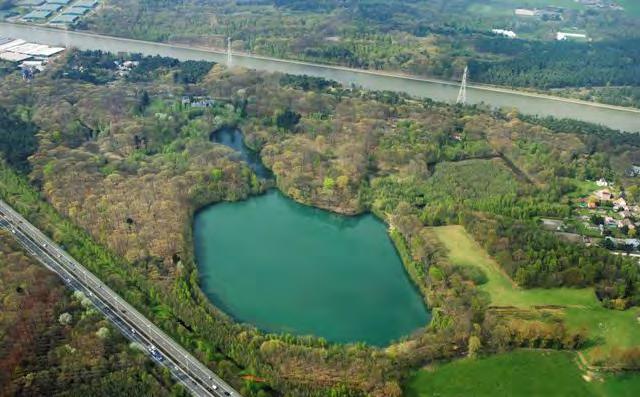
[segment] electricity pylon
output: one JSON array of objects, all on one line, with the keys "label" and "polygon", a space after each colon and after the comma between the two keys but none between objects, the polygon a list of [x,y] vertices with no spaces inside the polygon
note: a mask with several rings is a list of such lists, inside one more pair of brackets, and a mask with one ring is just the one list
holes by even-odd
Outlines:
[{"label": "electricity pylon", "polygon": [[460,89],[458,95],[456,102],[458,104],[466,104],[467,97],[466,96],[466,91],[468,75],[468,66],[465,66]]}]

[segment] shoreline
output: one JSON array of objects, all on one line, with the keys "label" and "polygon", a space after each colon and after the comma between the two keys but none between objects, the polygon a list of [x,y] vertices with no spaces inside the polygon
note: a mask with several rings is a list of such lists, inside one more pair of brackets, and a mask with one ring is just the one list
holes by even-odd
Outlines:
[{"label": "shoreline", "polygon": [[[451,86],[459,87],[459,81],[414,75],[395,71],[374,70],[353,68],[345,66],[321,63],[292,59],[285,59],[243,52],[233,52],[233,56],[249,59],[256,59],[279,63],[290,64],[370,75]],[[90,31],[84,31],[70,30],[56,27],[22,23],[18,22],[0,22],[0,28],[4,25],[17,25],[45,31],[53,31],[78,35],[90,38],[106,38],[126,43],[136,43],[146,45],[155,45],[167,48],[175,48],[187,50],[194,50],[221,55],[227,55],[226,51],[222,49],[177,43],[157,42],[119,36],[108,35]],[[494,92],[555,101],[631,113],[640,114],[640,108],[622,106],[558,96],[513,88],[482,83],[469,83],[466,88],[482,91]]]}]

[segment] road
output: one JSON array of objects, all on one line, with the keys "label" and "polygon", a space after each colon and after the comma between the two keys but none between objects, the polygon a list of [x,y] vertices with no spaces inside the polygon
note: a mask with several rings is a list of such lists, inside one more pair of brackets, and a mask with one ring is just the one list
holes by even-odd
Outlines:
[{"label": "road", "polygon": [[[375,71],[267,57],[243,53],[234,53],[233,65],[259,70],[320,77],[337,81],[346,85],[353,85],[375,90],[386,90],[405,93],[418,97],[429,98],[439,101],[452,102],[456,99],[459,87],[457,82],[446,81],[381,71]],[[515,108],[526,114],[576,119],[599,124],[629,132],[640,132],[640,110],[507,89],[498,87],[470,84],[467,89],[467,101],[471,104],[482,104],[494,108]],[[135,52],[147,55],[158,55],[172,57],[181,60],[204,60],[226,64],[226,54],[220,50],[177,44],[158,43],[86,32],[73,31],[25,24],[0,22],[0,36],[20,38],[35,42],[57,46],[74,47],[84,50],[101,50],[115,53],[122,52]]]},{"label": "road", "polygon": [[146,318],[78,262],[3,201],[0,199],[0,227],[9,231],[31,256],[59,275],[71,289],[83,292],[104,315],[129,339],[142,345],[155,362],[168,368],[174,377],[194,395],[200,397],[223,397],[228,396],[241,397],[241,395]]}]

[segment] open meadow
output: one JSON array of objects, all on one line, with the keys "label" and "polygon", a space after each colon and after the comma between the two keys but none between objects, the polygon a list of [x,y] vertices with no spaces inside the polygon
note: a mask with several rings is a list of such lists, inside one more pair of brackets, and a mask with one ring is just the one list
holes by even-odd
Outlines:
[{"label": "open meadow", "polygon": [[599,396],[633,396],[640,386],[640,376],[633,374],[607,375],[587,381],[583,378],[585,374],[580,367],[575,353],[567,352],[536,350],[518,350],[513,352],[477,359],[463,359],[424,369],[415,373],[405,387],[405,397],[416,397],[437,396],[441,397],[458,396],[576,396],[582,397]]},{"label": "open meadow", "polygon": [[563,318],[568,326],[573,329],[586,329],[590,342],[583,352],[589,360],[595,351],[607,352],[616,347],[640,346],[640,322],[638,318],[640,311],[637,307],[623,311],[617,311],[604,308],[595,295],[593,288],[576,289],[572,288],[559,288],[545,289],[541,288],[527,289],[519,288],[502,270],[494,259],[476,242],[469,236],[462,226],[444,226],[431,229],[449,252],[449,260],[455,264],[465,266],[477,266],[483,270],[489,280],[479,288],[489,294],[492,306],[503,307],[513,307],[524,310],[545,307]]}]

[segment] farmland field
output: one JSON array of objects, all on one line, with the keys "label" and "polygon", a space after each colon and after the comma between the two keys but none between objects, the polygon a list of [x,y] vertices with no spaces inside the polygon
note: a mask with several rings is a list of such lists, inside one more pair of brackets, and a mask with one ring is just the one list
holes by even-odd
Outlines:
[{"label": "farmland field", "polygon": [[579,367],[575,353],[569,352],[531,350],[519,350],[513,352],[477,359],[463,359],[418,371],[408,382],[405,387],[405,397],[416,397],[437,396],[441,397],[456,396],[579,396],[583,397],[596,396],[618,397],[634,395],[640,386],[640,374],[626,374],[608,375],[586,381],[583,377],[584,373]]},{"label": "farmland field", "polygon": [[592,288],[579,289],[565,288],[544,289],[540,288],[530,289],[522,289],[515,285],[483,248],[472,239],[461,226],[444,226],[431,229],[449,252],[449,260],[454,264],[479,267],[486,273],[488,281],[479,288],[488,293],[493,306],[514,306],[521,309],[528,309],[537,306],[561,306],[559,314],[564,317],[567,325],[574,329],[586,329],[593,342],[585,351],[587,359],[597,345],[606,352],[614,347],[640,346],[640,323],[638,319],[640,309],[632,308],[625,311],[617,311],[604,308],[597,299]]},{"label": "farmland field", "polygon": [[441,396],[558,396],[596,396],[595,390],[581,378],[582,374],[575,361],[575,353],[522,350],[478,359],[463,359],[444,364],[431,369],[417,372],[407,385],[405,392],[406,397]]}]

